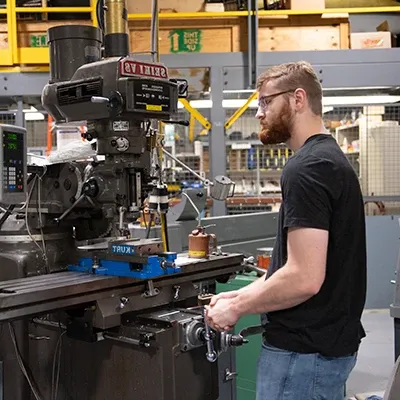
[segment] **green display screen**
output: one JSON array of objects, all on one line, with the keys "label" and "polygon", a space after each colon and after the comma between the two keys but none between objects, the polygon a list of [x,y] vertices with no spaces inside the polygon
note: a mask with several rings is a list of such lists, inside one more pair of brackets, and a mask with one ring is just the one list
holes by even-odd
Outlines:
[{"label": "green display screen", "polygon": [[16,143],[11,143],[9,142],[7,147],[9,148],[7,149],[13,150],[17,150],[17,148],[18,148]]},{"label": "green display screen", "polygon": [[17,140],[17,135],[12,133],[8,133],[7,136],[8,140]]}]

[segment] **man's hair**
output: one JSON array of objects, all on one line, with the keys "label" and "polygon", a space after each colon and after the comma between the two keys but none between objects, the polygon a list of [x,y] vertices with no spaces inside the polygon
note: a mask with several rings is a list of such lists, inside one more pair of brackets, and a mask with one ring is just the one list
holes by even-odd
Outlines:
[{"label": "man's hair", "polygon": [[283,91],[289,91],[301,88],[306,92],[310,108],[314,114],[322,116],[322,88],[318,77],[310,63],[304,61],[287,63],[272,67],[258,77],[257,84],[257,89],[259,92],[264,83],[275,80],[277,88]]}]

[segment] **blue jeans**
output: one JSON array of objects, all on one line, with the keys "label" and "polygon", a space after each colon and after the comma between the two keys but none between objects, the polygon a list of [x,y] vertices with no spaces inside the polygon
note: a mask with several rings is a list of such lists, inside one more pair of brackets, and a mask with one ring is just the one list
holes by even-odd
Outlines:
[{"label": "blue jeans", "polygon": [[276,348],[264,342],[258,364],[257,389],[257,395],[256,400],[343,400],[346,382],[356,363],[357,355],[350,355],[346,357],[337,358],[325,357],[319,354],[301,354]]}]

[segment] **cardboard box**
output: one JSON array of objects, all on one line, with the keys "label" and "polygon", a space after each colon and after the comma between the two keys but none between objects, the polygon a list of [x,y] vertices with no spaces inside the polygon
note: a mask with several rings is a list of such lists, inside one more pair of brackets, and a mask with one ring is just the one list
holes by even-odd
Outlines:
[{"label": "cardboard box", "polygon": [[371,32],[351,33],[351,49],[361,49],[392,48],[392,36],[391,32],[386,32],[383,31],[379,32]]},{"label": "cardboard box", "polygon": [[[158,2],[159,10],[161,12],[180,12],[184,13],[191,12],[197,12],[204,11],[205,4],[205,0],[163,0]],[[147,14],[151,13],[152,7],[152,0],[127,0],[128,13],[135,14]]]},{"label": "cardboard box", "polygon": [[325,0],[289,0],[289,5],[291,10],[321,10],[325,9]]}]

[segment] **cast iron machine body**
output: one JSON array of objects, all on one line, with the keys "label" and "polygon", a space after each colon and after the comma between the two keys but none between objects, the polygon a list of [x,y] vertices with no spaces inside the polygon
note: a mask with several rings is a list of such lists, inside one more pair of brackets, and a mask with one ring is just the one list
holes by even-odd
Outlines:
[{"label": "cast iron machine body", "polygon": [[[63,26],[50,29],[48,33],[50,49],[50,81],[43,90],[42,103],[57,124],[84,121],[87,127],[84,137],[97,150],[93,159],[76,160],[38,167],[28,166],[28,182],[22,180],[20,173],[14,173],[14,164],[26,164],[25,153],[19,158],[14,144],[10,145],[14,159],[3,173],[3,186],[19,195],[1,196],[5,208],[0,223],[0,320],[8,335],[0,344],[0,378],[3,382],[4,400],[52,399],[85,400],[127,399],[131,398],[167,400],[187,399],[216,400],[219,395],[218,355],[228,347],[244,343],[212,332],[204,325],[202,295],[214,287],[216,281],[225,281],[242,269],[242,254],[212,253],[205,260],[169,252],[165,225],[163,239],[139,239],[131,236],[131,228],[137,221],[145,202],[153,213],[166,217],[168,205],[158,152],[163,138],[155,127],[160,122],[175,123],[178,98],[185,90],[185,83],[170,79],[167,68],[160,63],[142,62],[129,55],[125,1],[106,0],[104,6],[106,10],[104,40],[101,30],[86,26]],[[15,137],[12,127],[4,127],[4,140]],[[25,192],[26,198],[22,201],[20,192]],[[212,351],[215,357],[205,357]]]}]

